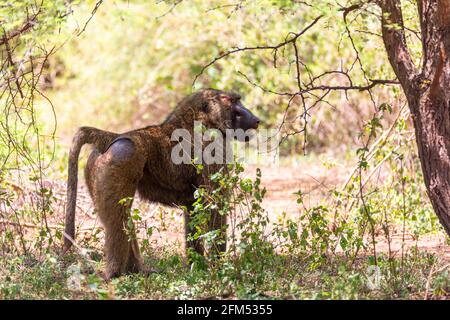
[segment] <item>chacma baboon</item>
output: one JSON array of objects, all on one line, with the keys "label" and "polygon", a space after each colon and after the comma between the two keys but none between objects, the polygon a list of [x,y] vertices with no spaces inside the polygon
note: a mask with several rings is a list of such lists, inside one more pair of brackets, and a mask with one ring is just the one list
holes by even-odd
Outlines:
[{"label": "chacma baboon", "polygon": [[[196,167],[188,163],[175,164],[171,159],[172,148],[180,142],[170,139],[175,129],[183,129],[194,135],[194,121],[200,121],[204,127],[217,130],[224,135],[232,129],[257,129],[260,120],[241,104],[239,94],[211,89],[205,89],[184,98],[161,125],[150,126],[120,134],[105,131],[90,127],[81,127],[73,139],[69,157],[66,221],[64,243],[64,252],[70,248],[75,237],[75,216],[77,184],[78,159],[81,147],[85,144],[93,144],[93,149],[84,168],[87,186],[97,212],[105,229],[106,279],[126,273],[145,271],[142,262],[133,228],[129,228],[129,212],[135,192],[139,193],[140,197],[149,201],[171,206],[185,206],[189,208],[194,201],[194,190],[207,181],[204,173],[198,173]],[[225,217],[218,215],[211,217],[211,230],[219,230],[225,223]],[[203,248],[199,241],[189,241],[186,245],[203,255]],[[189,214],[185,214],[185,230],[186,236],[191,232]],[[208,173],[219,169],[221,165],[207,165],[208,170],[204,171]],[[218,251],[225,251],[225,245],[221,244]]]}]

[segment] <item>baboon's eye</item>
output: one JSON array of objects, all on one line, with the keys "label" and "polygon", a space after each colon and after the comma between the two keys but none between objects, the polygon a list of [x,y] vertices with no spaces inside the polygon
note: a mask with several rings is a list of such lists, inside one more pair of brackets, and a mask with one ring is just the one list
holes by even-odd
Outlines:
[{"label": "baboon's eye", "polygon": [[207,113],[208,111],[208,103],[207,101],[203,101],[201,107],[203,112]]},{"label": "baboon's eye", "polygon": [[231,106],[233,102],[231,97],[227,95],[221,95],[220,100],[221,98],[222,103],[226,106]]}]

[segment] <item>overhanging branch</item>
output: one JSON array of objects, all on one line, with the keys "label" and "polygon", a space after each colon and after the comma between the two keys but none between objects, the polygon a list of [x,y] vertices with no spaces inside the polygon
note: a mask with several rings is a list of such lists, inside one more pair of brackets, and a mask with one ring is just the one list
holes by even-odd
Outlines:
[{"label": "overhanging branch", "polygon": [[[286,97],[288,101],[279,130],[287,123],[291,130],[284,136],[287,137],[295,134],[304,133],[304,146],[307,140],[307,126],[310,116],[309,111],[322,103],[331,104],[326,99],[329,94],[337,91],[344,92],[348,100],[347,92],[352,91],[368,92],[375,109],[376,109],[376,103],[371,91],[375,87],[381,85],[397,85],[401,83],[396,79],[371,79],[365,70],[359,57],[359,52],[351,37],[349,27],[345,18],[350,13],[361,8],[373,0],[368,0],[347,8],[341,7],[340,11],[343,12],[346,28],[356,56],[351,68],[347,70],[336,70],[326,71],[318,75],[314,75],[302,59],[297,40],[320,21],[324,16],[320,15],[311,21],[304,29],[299,32],[289,32],[283,41],[277,44],[242,47],[233,48],[219,55],[203,66],[198,74],[194,78],[193,85],[206,70],[220,60],[224,59],[229,56],[242,52],[253,52],[261,50],[264,51],[271,50],[273,55],[273,66],[277,68],[277,54],[279,50],[289,46],[293,51],[293,58],[290,64],[294,65],[296,87],[295,89],[283,91],[266,88],[251,79],[243,73],[238,71],[249,83],[267,93],[273,94]],[[352,72],[353,66],[358,61],[364,79],[364,83],[354,84],[350,73]],[[327,78],[336,76],[342,77],[345,79],[335,84],[323,81]],[[301,110],[299,115],[292,115],[291,108],[293,104],[297,104]],[[302,78],[303,71],[309,80],[304,81]],[[287,122],[288,112],[292,121]]]},{"label": "overhanging branch", "polygon": [[197,80],[204,72],[207,69],[218,61],[229,56],[239,52],[247,51],[266,50],[273,50],[274,56],[274,64],[276,67],[276,57],[278,50],[287,45],[295,42],[298,38],[304,34],[316,24],[324,15],[320,15],[313,20],[310,24],[301,31],[297,33],[292,32],[288,34],[293,36],[280,43],[276,45],[268,45],[248,47],[238,48],[233,49],[221,54],[205,65],[202,68],[198,74],[194,78],[193,84],[194,86]]}]

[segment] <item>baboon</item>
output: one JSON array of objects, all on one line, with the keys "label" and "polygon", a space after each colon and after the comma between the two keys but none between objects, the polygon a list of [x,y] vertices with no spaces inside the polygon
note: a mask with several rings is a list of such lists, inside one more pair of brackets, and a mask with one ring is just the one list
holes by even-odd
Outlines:
[{"label": "baboon", "polygon": [[[161,125],[149,126],[120,134],[89,127],[81,127],[73,138],[69,159],[64,247],[64,253],[70,248],[75,237],[75,215],[77,188],[78,157],[83,144],[91,144],[93,148],[85,168],[86,183],[95,208],[105,229],[105,254],[106,262],[105,279],[115,277],[125,273],[146,272],[144,268],[133,228],[129,228],[129,210],[136,192],[145,200],[171,206],[185,206],[189,208],[195,200],[194,193],[197,188],[205,183],[207,178],[204,172],[210,173],[220,169],[220,164],[208,165],[206,170],[198,174],[196,167],[191,164],[175,164],[171,159],[172,148],[180,142],[171,140],[172,132],[176,129],[186,129],[190,134],[194,134],[194,121],[200,121],[204,127],[217,130],[224,135],[228,129],[257,129],[260,120],[242,105],[240,94],[212,89],[204,89],[188,96],[180,102]],[[191,248],[200,254],[204,254],[204,249],[200,241],[187,241],[187,235],[191,233],[190,214],[185,214],[185,223],[186,247]],[[221,229],[226,222],[226,217],[216,214],[211,218],[210,229],[215,230]],[[226,235],[222,234],[223,243],[218,250],[225,251]],[[123,202],[122,198],[130,200]]]}]

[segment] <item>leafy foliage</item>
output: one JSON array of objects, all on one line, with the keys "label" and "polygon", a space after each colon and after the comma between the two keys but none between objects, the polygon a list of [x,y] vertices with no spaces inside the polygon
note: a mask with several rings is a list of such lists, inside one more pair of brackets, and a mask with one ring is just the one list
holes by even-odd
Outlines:
[{"label": "leafy foliage", "polygon": [[[398,87],[374,87],[370,94],[356,90],[334,91],[305,111],[301,98],[292,99],[272,92],[293,92],[310,81],[317,85],[348,86],[350,77],[354,85],[366,85],[368,79],[393,79],[380,39],[378,9],[369,5],[356,16],[348,15],[347,25],[334,1],[315,1],[312,9],[302,1],[260,1],[219,8],[229,2],[181,1],[173,11],[170,3],[145,1],[103,2],[93,16],[97,1],[25,1],[0,3],[2,66],[1,81],[8,89],[1,97],[0,134],[0,295],[2,299],[69,298],[97,299],[120,298],[224,298],[274,299],[448,298],[449,286],[448,263],[437,255],[406,246],[405,237],[419,238],[442,232],[423,189],[423,179],[414,146],[410,120]],[[192,80],[201,73],[193,88],[210,86],[244,92],[245,100],[269,128],[280,125],[281,132],[289,137],[282,145],[282,163],[296,162],[300,151],[336,153],[345,165],[355,165],[344,186],[330,187],[319,203],[309,204],[307,194],[301,190],[296,193],[298,212],[293,216],[282,214],[274,219],[263,207],[266,191],[261,182],[262,172],[258,168],[255,179],[243,178],[244,168],[237,162],[210,176],[211,185],[198,188],[193,209],[194,239],[203,239],[211,251],[221,230],[206,232],[212,209],[228,217],[229,248],[222,257],[181,256],[179,247],[154,247],[151,238],[166,226],[147,225],[139,208],[131,207],[127,229],[132,237],[139,237],[147,264],[161,270],[146,277],[139,275],[125,276],[107,283],[102,280],[102,231],[94,224],[75,253],[62,259],[59,255],[64,201],[55,186],[66,171],[68,139],[78,125],[98,125],[116,131],[160,121],[178,100],[193,89]],[[299,38],[300,75],[295,72],[295,47],[288,46],[279,51],[275,68],[272,51],[244,52],[228,56],[203,70],[205,65],[231,48],[278,44],[301,30],[318,15],[322,15],[318,24]],[[420,42],[417,37],[418,21],[413,1],[402,1],[409,45],[417,64],[421,60]],[[307,135],[295,134],[307,124]],[[123,199],[120,204],[129,206],[132,199]],[[379,250],[379,244],[386,244],[388,250]],[[373,277],[373,270],[379,273],[379,281]],[[10,47],[8,58],[5,36]],[[316,162],[315,154],[306,156]]]}]

